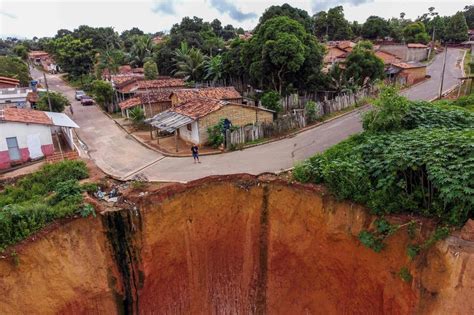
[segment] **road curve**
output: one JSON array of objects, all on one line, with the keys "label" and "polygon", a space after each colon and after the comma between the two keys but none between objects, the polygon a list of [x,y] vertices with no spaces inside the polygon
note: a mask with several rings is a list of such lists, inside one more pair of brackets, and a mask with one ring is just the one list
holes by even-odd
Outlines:
[{"label": "road curve", "polygon": [[[277,172],[291,167],[297,162],[303,160],[336,144],[350,136],[362,130],[360,110],[351,113],[309,130],[303,132],[292,137],[247,149],[218,155],[202,156],[202,164],[194,164],[192,158],[165,157],[160,154],[141,145],[120,128],[100,110],[94,106],[83,107],[74,98],[74,89],[66,84],[58,75],[47,75],[50,89],[65,94],[73,104],[74,112],[73,118],[81,128],[77,132],[82,141],[87,144],[91,159],[105,172],[118,178],[129,179],[139,174],[144,176],[151,181],[173,181],[184,182],[212,175],[218,175],[240,173],[258,174],[264,172]],[[404,91],[404,95],[413,100],[432,100],[439,91],[443,54],[437,56],[428,69],[431,79]],[[446,91],[454,87],[462,72],[458,64],[462,55],[459,49],[449,49],[448,51],[444,89]],[[32,76],[36,79],[42,79],[42,73],[32,69]]]}]

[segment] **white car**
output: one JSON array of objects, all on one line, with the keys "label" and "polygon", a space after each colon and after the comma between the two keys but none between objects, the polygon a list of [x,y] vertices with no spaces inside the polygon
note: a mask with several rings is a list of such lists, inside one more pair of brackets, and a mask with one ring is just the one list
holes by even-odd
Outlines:
[{"label": "white car", "polygon": [[84,91],[80,90],[76,90],[75,93],[75,99],[79,101],[80,101],[82,97],[86,95]]}]

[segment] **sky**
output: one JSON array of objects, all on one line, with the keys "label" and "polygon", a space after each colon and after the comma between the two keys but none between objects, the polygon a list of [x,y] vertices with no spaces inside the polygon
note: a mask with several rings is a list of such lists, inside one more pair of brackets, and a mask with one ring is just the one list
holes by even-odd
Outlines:
[{"label": "sky", "polygon": [[398,17],[400,12],[406,12],[405,18],[414,18],[426,12],[428,7],[434,6],[441,15],[451,15],[461,10],[473,1],[453,0],[441,0],[437,1],[423,0],[291,0],[284,1],[266,0],[130,0],[58,0],[52,1],[30,0],[0,0],[0,37],[12,36],[23,38],[54,36],[59,28],[72,30],[80,25],[99,26],[112,26],[118,33],[136,26],[146,32],[168,31],[172,26],[186,16],[198,16],[209,22],[218,17],[223,25],[230,24],[250,30],[258,23],[258,19],[267,7],[286,3],[305,10],[310,14],[338,5],[343,5],[346,18],[351,21],[356,20],[363,23],[370,15],[377,15],[387,18]]}]

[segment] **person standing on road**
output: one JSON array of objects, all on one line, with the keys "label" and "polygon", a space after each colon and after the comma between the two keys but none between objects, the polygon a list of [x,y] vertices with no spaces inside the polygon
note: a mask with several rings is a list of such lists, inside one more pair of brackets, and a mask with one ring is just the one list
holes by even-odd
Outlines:
[{"label": "person standing on road", "polygon": [[74,115],[73,109],[73,105],[71,103],[70,107],[70,111],[72,116]]},{"label": "person standing on road", "polygon": [[197,145],[195,144],[191,147],[192,155],[193,155],[194,163],[201,163],[199,159],[199,149]]}]

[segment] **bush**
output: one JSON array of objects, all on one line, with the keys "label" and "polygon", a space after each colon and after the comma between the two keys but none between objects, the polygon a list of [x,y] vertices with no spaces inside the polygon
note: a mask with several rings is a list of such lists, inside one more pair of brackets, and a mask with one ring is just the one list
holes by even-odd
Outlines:
[{"label": "bush", "polygon": [[94,80],[91,84],[91,91],[94,96],[97,103],[105,107],[106,106],[110,103],[112,102],[114,91],[112,86],[109,82],[101,80]]},{"label": "bush", "polygon": [[153,80],[157,79],[158,75],[159,75],[158,70],[157,64],[152,60],[149,60],[144,63],[144,75],[146,80]]},{"label": "bush", "polygon": [[272,110],[278,113],[282,111],[282,107],[280,103],[280,96],[277,92],[273,91],[269,91],[265,93],[264,94],[261,99],[262,106],[270,110]]},{"label": "bush", "polygon": [[308,123],[312,123],[317,120],[316,103],[312,101],[310,101],[306,103],[305,107],[305,111],[306,119]]},{"label": "bush", "polygon": [[208,144],[214,148],[218,148],[224,141],[224,136],[223,132],[224,128],[224,119],[221,119],[219,123],[213,126],[207,128],[208,136]]},{"label": "bush", "polygon": [[40,171],[26,176],[13,185],[6,186],[4,191],[0,193],[0,249],[3,249],[7,246],[15,243],[29,236],[43,227],[48,223],[56,219],[71,215],[81,208],[82,200],[81,190],[77,180],[86,178],[88,174],[85,163],[81,161],[65,161],[56,164],[52,164],[42,167]]},{"label": "bush", "polygon": [[145,118],[145,114],[143,109],[140,107],[133,107],[129,112],[129,116],[132,121],[134,125],[139,125],[143,123]]}]

